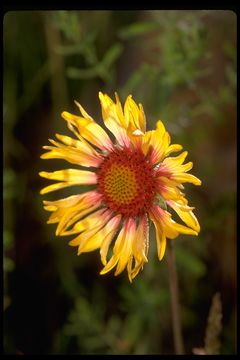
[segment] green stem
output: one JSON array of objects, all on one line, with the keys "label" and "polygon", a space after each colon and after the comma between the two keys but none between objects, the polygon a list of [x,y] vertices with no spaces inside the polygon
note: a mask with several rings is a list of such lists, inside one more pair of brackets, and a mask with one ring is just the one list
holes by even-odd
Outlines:
[{"label": "green stem", "polygon": [[172,240],[168,240],[167,245],[168,249],[167,250],[167,255],[169,275],[169,282],[171,297],[172,322],[173,329],[174,341],[175,353],[179,355],[180,355],[184,354],[183,341],[182,337],[181,326],[179,306],[178,281],[176,265],[174,249],[173,248]]}]

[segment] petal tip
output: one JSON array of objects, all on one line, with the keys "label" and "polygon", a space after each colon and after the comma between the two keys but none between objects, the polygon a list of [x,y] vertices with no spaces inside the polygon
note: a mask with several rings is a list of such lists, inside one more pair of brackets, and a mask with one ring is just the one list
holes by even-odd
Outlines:
[{"label": "petal tip", "polygon": [[99,273],[101,275],[102,275],[106,274],[106,270],[102,269]]},{"label": "petal tip", "polygon": [[78,106],[80,106],[79,102],[76,100],[74,100],[74,103]]}]

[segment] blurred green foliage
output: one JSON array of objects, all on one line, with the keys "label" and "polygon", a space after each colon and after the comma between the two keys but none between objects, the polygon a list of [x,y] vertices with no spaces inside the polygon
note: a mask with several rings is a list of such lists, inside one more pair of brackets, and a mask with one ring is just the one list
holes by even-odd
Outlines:
[{"label": "blurred green foliage", "polygon": [[[51,171],[67,165],[58,160],[44,163],[39,158],[42,146],[56,133],[67,133],[65,124],[60,118],[61,110],[76,111],[72,100],[77,99],[100,124],[101,114],[97,91],[107,92],[112,97],[116,90],[123,102],[130,92],[136,101],[143,104],[147,118],[148,129],[154,129],[157,118],[163,120],[174,142],[184,146],[194,164],[193,173],[201,179],[203,185],[196,189],[190,185],[186,187],[187,196],[201,224],[201,232],[198,238],[181,236],[175,243],[180,292],[181,310],[186,353],[191,354],[194,348],[203,345],[209,308],[213,295],[219,290],[222,301],[222,326],[220,354],[235,354],[236,347],[236,134],[236,15],[229,11],[155,11],[30,11],[8,12],[4,18],[4,94],[3,98],[4,132],[4,336],[5,353],[44,354],[167,354],[174,353],[173,346],[166,258],[161,263],[157,260],[154,230],[151,226],[149,262],[133,283],[129,283],[125,273],[116,278],[112,275],[100,276],[100,258],[97,252],[77,256],[65,239],[54,237],[55,226],[46,225],[47,215],[43,209],[39,191],[43,184],[37,173],[43,169]],[[62,192],[68,196],[70,190]]]}]

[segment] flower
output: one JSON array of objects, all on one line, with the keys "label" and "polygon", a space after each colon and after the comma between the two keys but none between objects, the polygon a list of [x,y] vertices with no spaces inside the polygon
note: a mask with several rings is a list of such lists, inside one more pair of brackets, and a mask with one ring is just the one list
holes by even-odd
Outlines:
[{"label": "flower", "polygon": [[[39,172],[40,176],[57,182],[42,189],[40,193],[44,194],[74,185],[94,185],[94,189],[55,201],[44,201],[44,208],[52,213],[47,223],[57,223],[56,235],[76,235],[68,244],[78,247],[78,255],[82,253],[100,249],[101,260],[104,266],[99,274],[105,274],[116,267],[115,275],[119,274],[127,267],[128,275],[130,282],[137,275],[147,261],[149,242],[149,221],[153,222],[156,232],[156,237],[159,261],[163,258],[165,251],[167,238],[172,239],[181,234],[198,235],[200,228],[198,221],[182,191],[186,182],[200,185],[201,181],[193,175],[187,173],[192,167],[192,162],[183,163],[187,155],[187,150],[174,157],[170,157],[170,153],[182,151],[182,146],[177,144],[170,145],[170,137],[161,120],[157,121],[156,130],[146,131],[146,120],[142,105],[137,106],[130,94],[127,98],[123,109],[117,94],[115,103],[109,96],[99,92],[104,124],[115,138],[114,142],[102,127],[95,122],[79,103],[75,101],[82,116],[73,115],[65,111],[61,115],[67,122],[68,127],[75,135],[77,139],[63,135],[56,134],[57,141],[49,139],[52,145],[43,147],[47,152],[40,157],[46,159],[58,158],[66,160],[70,163],[85,168],[77,169],[73,168],[51,172]],[[180,224],[173,220],[169,209],[173,209],[186,225]],[[112,254],[109,259],[107,255],[112,246]]]}]

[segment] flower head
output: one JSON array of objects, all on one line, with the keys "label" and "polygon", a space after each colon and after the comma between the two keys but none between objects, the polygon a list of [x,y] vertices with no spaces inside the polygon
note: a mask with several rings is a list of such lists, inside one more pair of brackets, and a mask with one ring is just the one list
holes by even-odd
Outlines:
[{"label": "flower head", "polygon": [[[100,249],[101,260],[104,266],[100,273],[104,274],[115,268],[115,275],[119,274],[127,267],[130,282],[137,275],[147,261],[149,243],[148,226],[150,220],[155,225],[158,254],[159,260],[163,258],[165,251],[167,238],[172,239],[181,234],[197,235],[200,230],[200,226],[185,197],[183,183],[189,182],[199,186],[202,182],[196,177],[187,173],[192,167],[192,162],[183,163],[187,155],[186,150],[176,157],[168,156],[172,153],[181,151],[183,146],[176,144],[170,144],[170,137],[161,120],[157,121],[156,130],[146,131],[146,121],[142,104],[137,105],[129,95],[123,108],[116,93],[116,102],[112,101],[106,94],[99,93],[104,124],[115,138],[113,142],[106,131],[91,118],[79,103],[75,101],[80,111],[81,116],[74,115],[64,111],[61,116],[67,121],[68,126],[77,138],[56,134],[58,141],[50,140],[51,146],[43,146],[48,151],[40,157],[46,159],[58,158],[66,160],[70,163],[82,167],[50,172],[39,172],[41,176],[57,182],[42,189],[41,195],[73,185],[95,185],[92,190],[55,201],[44,201],[44,208],[52,213],[47,223],[57,223],[56,235],[75,235],[69,244],[78,247],[78,255],[82,253]],[[177,223],[173,219],[169,209],[173,209],[185,225]],[[109,250],[112,245],[112,255],[108,257]]]}]

